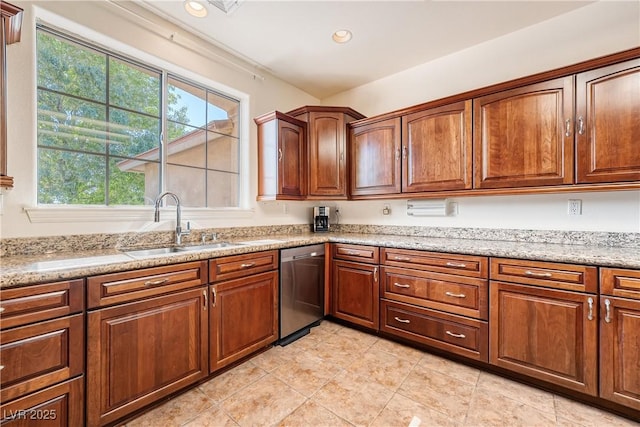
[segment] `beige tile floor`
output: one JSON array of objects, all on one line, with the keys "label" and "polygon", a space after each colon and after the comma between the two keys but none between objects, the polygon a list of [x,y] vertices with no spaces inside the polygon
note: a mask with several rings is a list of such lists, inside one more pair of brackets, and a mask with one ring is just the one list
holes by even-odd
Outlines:
[{"label": "beige tile floor", "polygon": [[379,427],[402,426],[422,427],[433,426],[639,426],[632,421],[550,393],[515,382],[408,347],[326,321],[306,336],[285,347],[276,346],[227,372],[128,423],[126,427],[149,426],[302,426],[375,426]]}]

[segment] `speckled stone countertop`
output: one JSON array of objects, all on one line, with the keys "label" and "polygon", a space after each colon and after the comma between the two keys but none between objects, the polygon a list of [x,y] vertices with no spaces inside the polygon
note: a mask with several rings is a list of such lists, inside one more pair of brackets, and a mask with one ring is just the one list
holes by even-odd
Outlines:
[{"label": "speckled stone countertop", "polygon": [[634,239],[629,246],[598,245],[593,244],[542,243],[537,241],[507,240],[489,240],[481,236],[477,238],[439,237],[352,232],[362,230],[345,227],[341,232],[317,233],[302,232],[298,229],[279,234],[260,234],[253,236],[233,236],[224,240],[241,243],[235,246],[191,252],[183,252],[134,258],[117,249],[86,249],[55,253],[6,256],[0,258],[1,267],[0,288],[90,276],[94,275],[246,253],[329,242],[369,245],[453,253],[525,259],[628,268],[640,268],[640,249]]}]

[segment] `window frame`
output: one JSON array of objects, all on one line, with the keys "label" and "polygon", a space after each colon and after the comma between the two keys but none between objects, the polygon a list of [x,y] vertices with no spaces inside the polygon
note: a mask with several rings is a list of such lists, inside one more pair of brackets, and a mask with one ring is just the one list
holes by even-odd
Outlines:
[{"label": "window frame", "polygon": [[[97,48],[120,59],[151,69],[161,69],[164,76],[170,75],[206,88],[222,96],[238,101],[238,207],[183,207],[183,213],[191,219],[240,218],[253,217],[254,209],[250,207],[249,126],[249,104],[250,98],[247,94],[143,51],[135,47],[116,40],[39,8],[34,8],[36,12],[36,23],[34,27],[34,39],[38,27],[44,27],[69,38],[74,42],[86,43],[91,48]],[[114,222],[127,221],[149,221],[149,212],[154,206],[146,205],[81,205],[47,204],[38,205],[37,201],[38,183],[36,166],[32,199],[32,206],[25,207],[24,211],[32,223]],[[166,219],[171,219],[175,214],[175,208],[161,209],[161,218],[165,216],[162,210],[166,212]],[[161,192],[166,184],[164,175],[161,175]],[[37,154],[39,147],[35,137],[34,146]],[[166,158],[161,161],[162,168],[166,168]],[[163,130],[166,118],[163,110]],[[34,82],[34,89],[37,93],[37,82]],[[37,54],[34,40],[34,54]]]}]

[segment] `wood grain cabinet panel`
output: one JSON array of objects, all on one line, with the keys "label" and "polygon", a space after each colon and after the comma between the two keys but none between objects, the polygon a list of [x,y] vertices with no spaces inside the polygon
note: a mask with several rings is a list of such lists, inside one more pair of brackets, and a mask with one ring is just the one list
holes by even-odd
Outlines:
[{"label": "wood grain cabinet panel", "polygon": [[0,362],[3,366],[0,378],[1,400],[5,402],[84,373],[84,314],[74,315],[5,330],[0,333]]},{"label": "wood grain cabinet panel", "polygon": [[480,279],[394,267],[382,266],[381,271],[381,292],[380,297],[466,316],[487,320],[488,314],[488,280]]},{"label": "wood grain cabinet panel", "polygon": [[308,126],[307,138],[308,144],[308,190],[307,199],[329,200],[334,199],[346,199],[348,195],[347,178],[347,124],[355,120],[364,118],[363,115],[347,107],[315,106],[305,106],[289,112],[287,114],[306,122]]},{"label": "wood grain cabinet panel", "polygon": [[601,397],[640,411],[640,371],[639,367],[640,355],[640,301],[627,299],[603,296],[600,302],[600,393]]},{"label": "wood grain cabinet panel", "polygon": [[368,264],[338,260],[333,260],[333,271],[332,293],[331,304],[331,314],[337,318],[374,330],[378,330],[379,324],[379,269],[377,265]]},{"label": "wood grain cabinet panel", "polygon": [[352,126],[350,132],[350,196],[368,196],[375,195],[396,194],[401,192],[401,143],[400,139],[401,133],[401,118],[393,118],[370,124]]},{"label": "wood grain cabinet panel", "polygon": [[171,294],[88,312],[87,389],[91,391],[87,396],[87,424],[93,426],[108,424],[163,397],[191,384],[208,375],[208,312],[206,286]]},{"label": "wood grain cabinet panel", "polygon": [[356,245],[350,244],[336,243],[332,245],[332,258],[348,261],[360,262],[374,264],[379,264],[379,248],[374,246]]},{"label": "wood grain cabinet panel", "polygon": [[466,101],[413,113],[402,117],[402,192],[410,193],[428,191],[468,189],[472,188],[472,100]]},{"label": "wood grain cabinet panel", "polygon": [[574,78],[569,76],[496,93],[474,99],[474,131],[473,144],[475,165],[474,188],[499,188],[573,184],[573,158],[574,152],[573,129],[573,114]]},{"label": "wood grain cabinet panel", "polygon": [[87,278],[88,300],[88,308],[102,307],[140,299],[201,286],[207,283],[207,260],[191,262],[102,275]]},{"label": "wood grain cabinet panel", "polygon": [[7,403],[3,402],[0,406],[3,427],[59,427],[84,426],[84,377],[78,377],[17,399]]},{"label": "wood grain cabinet panel", "polygon": [[253,119],[258,126],[258,191],[257,200],[304,200],[307,193],[307,183],[306,179],[307,171],[306,134],[307,127],[306,123],[276,111]]},{"label": "wood grain cabinet panel", "polygon": [[577,183],[598,183],[632,181],[640,181],[640,59],[636,59],[583,73],[577,75],[576,137],[577,151]]},{"label": "wood grain cabinet panel", "polygon": [[437,311],[397,302],[381,300],[381,311],[380,330],[384,332],[476,360],[487,361],[488,357],[488,331],[487,322]]},{"label": "wood grain cabinet panel", "polygon": [[598,392],[598,296],[589,294],[549,289],[532,286],[490,281],[490,363],[510,370],[587,394],[595,396]]},{"label": "wood grain cabinet panel", "polygon": [[635,299],[640,299],[640,270],[636,270],[616,268],[600,268],[600,293],[605,295],[628,298]]},{"label": "wood grain cabinet panel", "polygon": [[233,280],[224,281],[210,287],[210,346],[209,355],[211,372],[221,368],[275,342],[278,337],[278,289],[278,271],[271,271]]},{"label": "wood grain cabinet panel", "polygon": [[75,280],[4,289],[0,290],[0,328],[5,329],[76,313],[80,313],[84,308],[84,279]]},{"label": "wood grain cabinet panel", "polygon": [[216,258],[209,261],[209,278],[210,282],[220,282],[218,281],[233,279],[277,269],[279,257],[277,250],[269,251]]}]

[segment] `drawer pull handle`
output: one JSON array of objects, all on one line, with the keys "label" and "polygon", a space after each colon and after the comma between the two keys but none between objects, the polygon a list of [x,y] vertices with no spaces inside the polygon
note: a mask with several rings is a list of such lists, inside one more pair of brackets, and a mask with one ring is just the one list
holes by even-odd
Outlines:
[{"label": "drawer pull handle", "polygon": [[410,322],[410,320],[406,319],[402,319],[396,316],[397,317],[394,317],[395,320],[401,323],[404,323],[409,324]]},{"label": "drawer pull handle", "polygon": [[462,339],[467,337],[463,334],[457,334],[452,332],[448,330],[444,332],[450,336],[457,338],[461,338]]},{"label": "drawer pull handle", "polygon": [[546,273],[539,273],[528,270],[527,269],[524,273],[525,275],[535,277],[540,277],[547,278],[552,277],[552,273],[544,272]]},{"label": "drawer pull handle", "polygon": [[467,266],[467,265],[463,263],[448,262],[447,261],[446,266],[457,268],[466,268]]},{"label": "drawer pull handle", "polygon": [[0,307],[0,313],[4,312],[5,310],[5,308],[4,307]]},{"label": "drawer pull handle", "polygon": [[466,298],[466,295],[464,294],[458,294],[447,291],[446,293],[445,291],[445,295],[450,297],[459,298]]},{"label": "drawer pull handle", "polygon": [[255,263],[244,263],[240,265],[240,268],[249,268],[255,266]]},{"label": "drawer pull handle", "polygon": [[605,299],[605,307],[606,311],[605,320],[606,323],[611,323],[610,310],[610,306],[611,304],[609,299]]},{"label": "drawer pull handle", "polygon": [[161,285],[169,281],[168,280],[166,277],[165,279],[155,280],[150,280],[145,282],[144,285],[145,286],[156,286]]},{"label": "drawer pull handle", "polygon": [[411,258],[408,257],[394,256],[394,260],[401,261],[411,261]]},{"label": "drawer pull handle", "polygon": [[410,285],[397,283],[398,282],[394,282],[393,285],[400,288],[410,288]]},{"label": "drawer pull handle", "polygon": [[203,310],[205,311],[207,310],[208,300],[208,293],[206,289],[202,291],[202,293],[204,297],[204,301]]},{"label": "drawer pull handle", "polygon": [[216,289],[214,288],[212,288],[212,302],[211,302],[213,307],[217,306],[216,305],[216,298],[217,300]]},{"label": "drawer pull handle", "polygon": [[587,301],[588,303],[588,309],[589,309],[587,318],[588,318],[589,321],[593,320],[593,298],[589,297]]},{"label": "drawer pull handle", "polygon": [[0,365],[0,371],[4,369],[5,366],[4,365]]},{"label": "drawer pull handle", "polygon": [[377,266],[374,268],[373,277],[374,282],[378,282],[378,268]]}]

